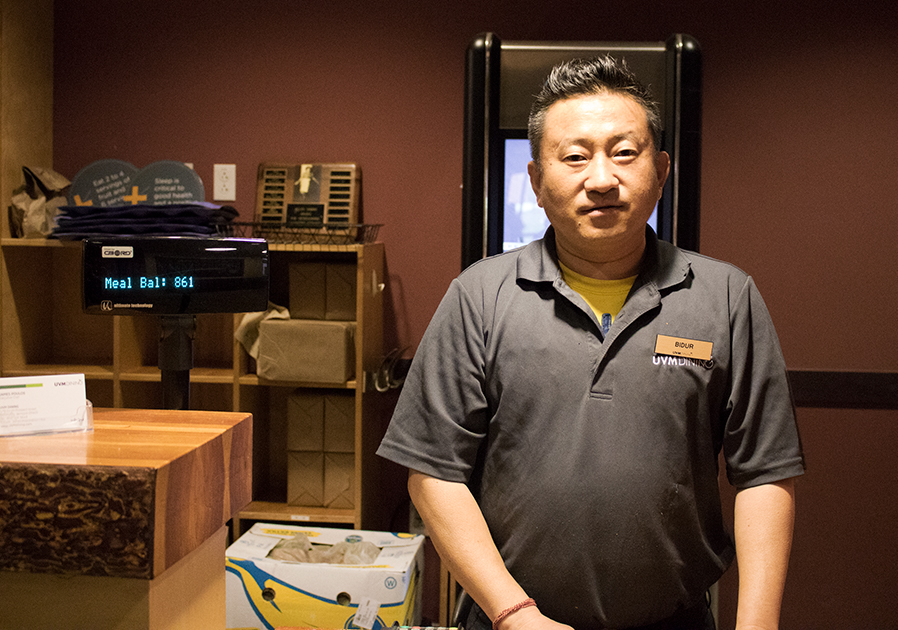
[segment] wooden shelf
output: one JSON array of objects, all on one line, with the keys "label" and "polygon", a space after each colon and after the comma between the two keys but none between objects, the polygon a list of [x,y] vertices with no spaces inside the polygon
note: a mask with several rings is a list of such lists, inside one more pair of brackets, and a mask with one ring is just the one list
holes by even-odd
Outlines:
[{"label": "wooden shelf", "polygon": [[[378,371],[382,358],[382,293],[384,278],[384,249],[382,243],[337,245],[277,244],[270,245],[271,302],[290,307],[290,267],[297,265],[336,265],[346,273],[354,265],[355,302],[354,377],[344,382],[270,381],[254,374],[254,362],[234,337],[243,314],[198,314],[193,367],[190,371],[191,409],[252,412],[254,436],[253,496],[270,500],[255,501],[239,513],[237,521],[264,520],[333,523],[358,527],[386,527],[389,523],[388,506],[377,497],[383,484],[372,478],[379,471],[374,452],[381,436],[366,426],[371,407],[365,399],[379,394],[367,391],[368,375]],[[158,367],[158,317],[86,315],[81,311],[80,242],[22,238],[0,238],[0,328],[3,340],[0,350],[0,376],[18,376],[84,373],[89,396],[96,406],[153,409],[161,405],[161,373]],[[337,507],[308,508],[288,505],[288,479],[292,479],[287,447],[289,404],[298,392],[326,398],[330,396],[351,397],[355,449],[350,455],[351,477]],[[346,475],[346,451],[330,460],[343,462],[339,474]]]},{"label": "wooden shelf", "polygon": [[42,376],[65,374],[84,374],[86,379],[101,380],[113,380],[114,376],[113,366],[78,364],[28,364],[16,369],[3,370],[3,377]]},{"label": "wooden shelf", "polygon": [[[225,384],[232,384],[234,381],[234,375],[233,370],[226,369],[194,367],[190,372],[190,379],[191,383]],[[158,367],[145,366],[138,368],[134,368],[123,371],[119,374],[118,378],[123,381],[142,382],[161,382],[161,373]]]},{"label": "wooden shelf", "polygon": [[254,374],[246,374],[239,377],[238,381],[240,385],[260,386],[279,387],[302,388],[339,389],[348,389],[352,390],[357,388],[357,382],[355,379],[341,383],[318,382],[298,381],[274,381],[263,379]]},{"label": "wooden shelf", "polygon": [[274,243],[269,246],[270,251],[308,253],[337,253],[341,252],[358,254],[364,251],[366,245],[361,243],[341,244],[319,244],[297,243]]},{"label": "wooden shelf", "polygon": [[0,239],[0,247],[28,247],[51,248],[60,248],[67,247],[80,249],[81,245],[80,241],[62,241],[54,239],[20,238],[5,237]]},{"label": "wooden shelf", "polygon": [[339,524],[354,527],[356,522],[356,515],[354,510],[307,507],[289,505],[284,503],[265,501],[253,501],[247,507],[240,511],[234,519],[234,534],[238,537],[247,531],[253,522],[288,522],[294,524],[312,523],[319,524]]},{"label": "wooden shelf", "polygon": [[[316,253],[345,253],[356,254],[364,250],[368,245],[360,243],[344,244],[319,244],[297,243],[274,243],[269,245],[269,250],[279,252]],[[0,247],[27,248],[72,248],[81,250],[81,240],[61,240],[53,238],[44,239],[38,238],[17,238],[7,236],[0,238]]]}]

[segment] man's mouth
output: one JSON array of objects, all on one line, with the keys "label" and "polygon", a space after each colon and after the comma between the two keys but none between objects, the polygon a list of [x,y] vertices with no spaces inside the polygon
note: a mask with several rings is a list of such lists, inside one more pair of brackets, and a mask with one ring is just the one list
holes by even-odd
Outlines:
[{"label": "man's mouth", "polygon": [[609,203],[605,204],[601,204],[585,208],[580,212],[585,215],[596,214],[606,214],[610,212],[621,210],[623,208],[623,204],[619,203]]}]

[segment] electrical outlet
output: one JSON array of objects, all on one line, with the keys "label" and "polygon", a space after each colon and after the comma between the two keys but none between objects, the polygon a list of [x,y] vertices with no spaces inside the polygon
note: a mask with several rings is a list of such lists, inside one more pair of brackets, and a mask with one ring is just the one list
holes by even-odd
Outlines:
[{"label": "electrical outlet", "polygon": [[236,201],[235,183],[236,171],[236,165],[232,164],[214,164],[214,200],[219,201]]}]

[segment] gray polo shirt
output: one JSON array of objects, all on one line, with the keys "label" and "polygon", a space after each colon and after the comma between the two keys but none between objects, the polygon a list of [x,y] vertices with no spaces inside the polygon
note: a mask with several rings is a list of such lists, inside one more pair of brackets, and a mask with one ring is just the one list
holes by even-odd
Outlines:
[{"label": "gray polo shirt", "polygon": [[[677,249],[647,230],[647,252],[630,295],[604,340],[594,313],[564,282],[556,260],[551,228],[545,239],[474,264],[452,282],[418,348],[379,454],[400,464],[446,480],[470,483],[506,565],[545,615],[580,629],[643,625],[670,616],[680,606],[694,604],[719,577],[735,555],[731,537],[724,531],[718,488],[718,455],[723,452],[729,480],[739,489],[801,475],[804,465],[782,354],[769,314],[751,278],[731,265]],[[664,353],[655,353],[660,337]]]}]

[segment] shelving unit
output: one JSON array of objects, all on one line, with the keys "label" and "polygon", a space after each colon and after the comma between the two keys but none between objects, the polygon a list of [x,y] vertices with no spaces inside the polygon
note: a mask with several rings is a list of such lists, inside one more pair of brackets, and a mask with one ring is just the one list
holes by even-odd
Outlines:
[{"label": "shelving unit", "polygon": [[[289,265],[315,263],[351,263],[355,265],[355,376],[348,381],[331,383],[266,381],[255,374],[252,360],[237,341],[233,344],[234,404],[238,409],[253,412],[255,418],[265,418],[255,425],[254,480],[254,501],[235,517],[235,533],[242,533],[254,521],[278,521],[333,524],[356,527],[384,527],[386,518],[381,490],[386,486],[379,473],[380,468],[374,452],[381,437],[377,393],[372,386],[383,357],[383,312],[384,252],[382,243],[345,245],[272,244],[270,248],[271,272],[270,301],[284,306],[290,303]],[[287,407],[289,395],[298,392],[352,397],[354,413],[352,501],[353,507],[299,507],[286,504],[287,434]],[[241,319],[238,315],[234,322],[235,328]]]},{"label": "shelving unit", "polygon": [[[373,382],[382,360],[384,251],[381,243],[337,245],[270,244],[271,302],[287,306],[290,301],[289,266],[323,262],[355,265],[355,377],[339,383],[267,381],[256,374],[255,363],[234,336],[243,314],[198,314],[194,350],[194,367],[191,371],[191,408],[215,411],[247,411],[253,413],[254,435],[253,501],[233,519],[236,536],[256,520],[337,524],[355,528],[386,526],[375,452],[381,428]],[[4,343],[0,352],[0,374],[4,377],[69,373],[84,373],[88,395],[95,407],[158,408],[162,400],[161,373],[158,367],[159,318],[151,315],[119,316],[87,315],[81,312],[80,242],[9,238],[0,238],[0,331]],[[298,392],[353,398],[352,507],[304,507],[287,504],[287,407],[290,396]]]},{"label": "shelving unit", "polygon": [[[326,245],[271,245],[272,301],[286,306],[289,299],[288,267],[295,262],[329,260],[354,263],[357,269],[355,357],[355,377],[339,383],[269,382],[256,376],[253,363],[233,335],[243,315],[198,315],[191,380],[191,408],[213,411],[248,411],[253,413],[254,441],[253,502],[234,519],[237,534],[252,520],[291,521],[377,528],[389,527],[389,508],[396,499],[395,484],[385,478],[374,451],[382,433],[380,394],[371,391],[373,379],[367,376],[379,368],[382,355],[382,321],[383,245],[377,242],[368,244]],[[84,373],[88,397],[96,407],[159,408],[162,399],[161,374],[158,368],[159,320],[152,316],[89,316],[81,312],[80,242],[13,238],[6,206],[15,188],[23,183],[22,165],[52,168],[53,4],[52,0],[11,0],[2,4],[0,37],[0,120],[0,196],[4,200],[0,220],[0,377]],[[286,503],[285,411],[290,394],[298,389],[338,394],[354,399],[353,508],[318,508],[291,506]]]}]

